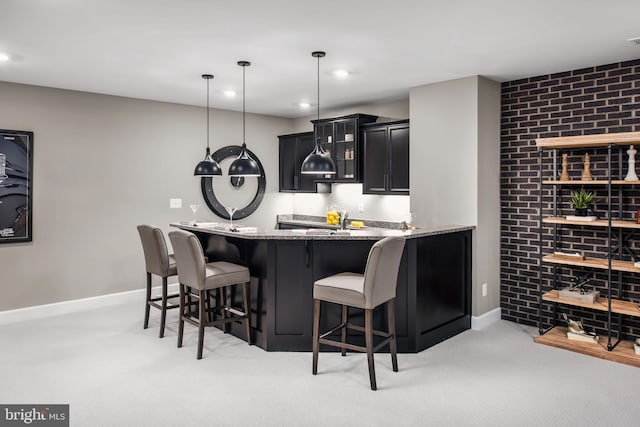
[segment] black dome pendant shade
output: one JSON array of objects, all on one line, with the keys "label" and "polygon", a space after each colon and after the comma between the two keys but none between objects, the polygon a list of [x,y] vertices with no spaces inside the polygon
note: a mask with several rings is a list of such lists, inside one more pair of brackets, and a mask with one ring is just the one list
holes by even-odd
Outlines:
[{"label": "black dome pendant shade", "polygon": [[205,158],[196,165],[194,172],[194,176],[199,176],[203,177],[212,176],[222,176],[222,171],[219,164],[212,158],[209,145],[209,82],[214,76],[210,74],[203,74],[202,78],[206,80],[207,84],[207,103],[206,107],[207,127],[207,144]]},{"label": "black dome pendant shade", "polygon": [[316,144],[313,150],[305,159],[302,164],[301,169],[301,174],[336,174],[335,165],[330,156],[322,148],[320,144],[320,138],[316,138]]},{"label": "black dome pendant shade", "polygon": [[[315,145],[313,150],[304,160],[301,167],[301,174],[319,174],[323,175],[336,173],[336,167],[330,155],[322,147],[320,138],[315,135]],[[320,109],[320,59],[326,55],[325,52],[320,51],[312,52],[312,56],[316,58],[318,63],[317,70],[317,117],[319,121],[320,115],[319,113]]]},{"label": "black dome pendant shade", "polygon": [[258,164],[248,153],[246,146],[246,134],[245,117],[246,113],[245,108],[245,68],[251,65],[249,61],[237,61],[239,66],[243,67],[243,142],[241,151],[238,157],[231,163],[229,170],[229,176],[234,177],[260,177],[262,174]]}]

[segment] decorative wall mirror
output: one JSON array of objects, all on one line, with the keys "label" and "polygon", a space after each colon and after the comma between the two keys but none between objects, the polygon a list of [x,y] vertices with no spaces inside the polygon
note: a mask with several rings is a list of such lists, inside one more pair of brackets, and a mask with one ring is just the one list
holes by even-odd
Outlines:
[{"label": "decorative wall mirror", "polygon": [[[264,196],[266,181],[264,169],[258,157],[251,151],[247,150],[252,158],[256,160],[261,173],[260,177],[230,177],[226,175],[214,178],[206,177],[201,179],[201,188],[205,202],[214,214],[224,219],[231,218],[226,208],[237,208],[233,214],[233,219],[242,219],[252,214],[259,206]],[[227,171],[230,165],[241,152],[241,147],[233,145],[221,148],[213,153],[212,157],[220,166],[223,171]]]}]

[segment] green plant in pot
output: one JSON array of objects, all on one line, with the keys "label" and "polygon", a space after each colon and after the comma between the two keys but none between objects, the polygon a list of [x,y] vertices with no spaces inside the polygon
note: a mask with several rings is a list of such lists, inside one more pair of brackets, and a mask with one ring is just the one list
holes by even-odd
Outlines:
[{"label": "green plant in pot", "polygon": [[587,216],[589,206],[593,204],[594,199],[594,195],[592,192],[588,192],[583,189],[578,190],[580,191],[573,191],[571,194],[571,202],[575,209],[575,216]]}]

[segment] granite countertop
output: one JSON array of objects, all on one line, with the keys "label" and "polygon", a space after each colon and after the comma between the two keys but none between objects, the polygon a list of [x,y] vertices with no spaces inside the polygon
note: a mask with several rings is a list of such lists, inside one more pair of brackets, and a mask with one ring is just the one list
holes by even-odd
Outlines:
[{"label": "granite countertop", "polygon": [[311,228],[323,228],[337,230],[340,228],[338,225],[329,224],[325,222],[315,221],[310,220],[290,219],[282,219],[278,218],[278,224],[283,224],[299,226]]},{"label": "granite countertop", "polygon": [[[340,228],[338,225],[331,225],[326,223],[326,218],[321,216],[294,214],[279,214],[277,217],[277,224],[283,224],[314,228],[327,228],[336,230]],[[394,222],[374,220],[362,218],[353,218],[351,217],[347,219],[349,223],[355,220],[364,222],[367,227],[381,228],[386,229],[402,229],[402,222]]]},{"label": "granite countertop", "polygon": [[405,231],[396,229],[389,229],[368,227],[364,229],[340,231],[336,230],[327,230],[332,234],[314,235],[308,235],[305,229],[296,230],[262,229],[257,229],[257,231],[246,231],[236,232],[220,227],[213,226],[212,223],[201,223],[201,225],[190,225],[178,223],[172,223],[171,226],[186,230],[244,239],[263,240],[378,240],[388,236],[401,236],[408,239],[471,230],[475,227],[471,226],[451,225],[434,226]]}]

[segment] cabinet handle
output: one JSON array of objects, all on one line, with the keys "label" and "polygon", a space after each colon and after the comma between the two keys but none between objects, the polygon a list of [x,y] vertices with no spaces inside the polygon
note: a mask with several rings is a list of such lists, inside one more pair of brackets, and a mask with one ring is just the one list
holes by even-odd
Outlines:
[{"label": "cabinet handle", "polygon": [[309,267],[310,263],[310,254],[309,241],[305,240],[305,244],[304,242],[305,248],[305,262],[307,267]]},{"label": "cabinet handle", "polygon": [[294,189],[299,189],[299,178],[296,174],[296,176],[294,176]]}]

